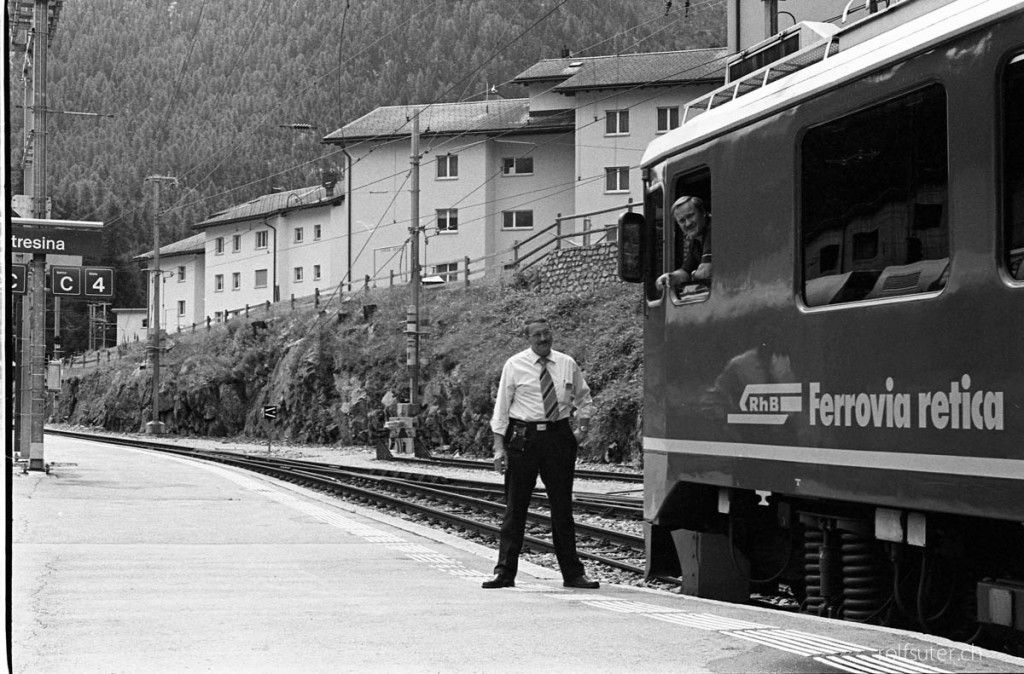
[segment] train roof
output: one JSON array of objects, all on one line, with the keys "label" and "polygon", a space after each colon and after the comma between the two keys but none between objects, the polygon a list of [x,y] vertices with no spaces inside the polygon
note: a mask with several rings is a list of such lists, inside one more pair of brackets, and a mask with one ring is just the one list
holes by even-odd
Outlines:
[{"label": "train roof", "polygon": [[[909,55],[925,50],[955,35],[965,33],[1014,13],[1024,11],[1024,0],[906,0],[881,13],[889,16],[873,15],[838,31],[835,35],[728,84],[688,104],[681,126],[649,143],[641,164],[646,168],[667,158],[861,76],[865,73],[905,59]],[[901,8],[917,11],[903,17],[894,11]]]}]

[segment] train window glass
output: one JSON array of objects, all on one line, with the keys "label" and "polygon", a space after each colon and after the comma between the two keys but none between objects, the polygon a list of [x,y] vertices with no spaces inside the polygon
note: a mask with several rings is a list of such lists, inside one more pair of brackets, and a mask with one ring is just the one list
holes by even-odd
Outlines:
[{"label": "train window glass", "polygon": [[1004,231],[1007,268],[1012,278],[1024,281],[1024,120],[1020,113],[1024,106],[1024,54],[1018,54],[1008,65],[1004,74],[1003,91],[1003,159]]},{"label": "train window glass", "polygon": [[938,291],[944,287],[948,271],[949,252],[946,99],[944,89],[937,84],[811,129],[801,143],[801,226],[804,300],[809,307]]},{"label": "train window glass", "polygon": [[703,168],[679,176],[675,181],[673,192],[669,199],[669,207],[683,197],[697,198],[694,202],[697,211],[703,210],[704,229],[689,237],[684,234],[670,211],[667,215],[666,240],[671,252],[670,270],[685,270],[692,280],[676,287],[675,299],[687,301],[707,299],[710,289],[710,277],[696,278],[710,269],[710,264],[697,270],[704,263],[710,263],[711,255],[711,178],[709,169]]},{"label": "train window glass", "polygon": [[819,266],[821,270],[828,272],[832,272],[838,269],[839,259],[839,253],[840,247],[836,244],[830,244],[822,247],[819,251]]}]

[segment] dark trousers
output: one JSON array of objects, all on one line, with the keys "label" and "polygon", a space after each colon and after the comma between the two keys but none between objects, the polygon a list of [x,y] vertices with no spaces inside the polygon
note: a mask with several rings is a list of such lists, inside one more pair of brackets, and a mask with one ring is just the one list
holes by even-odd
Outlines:
[{"label": "dark trousers", "polygon": [[578,444],[567,420],[548,425],[548,430],[536,431],[531,427],[527,433],[524,451],[511,450],[506,441],[507,463],[505,478],[506,509],[500,533],[498,562],[494,570],[497,575],[509,578],[515,578],[525,533],[526,519],[532,493],[539,475],[544,483],[549,499],[554,547],[563,579],[570,580],[584,574],[584,567],[577,554],[574,521],[572,511],[572,494],[576,456]]}]

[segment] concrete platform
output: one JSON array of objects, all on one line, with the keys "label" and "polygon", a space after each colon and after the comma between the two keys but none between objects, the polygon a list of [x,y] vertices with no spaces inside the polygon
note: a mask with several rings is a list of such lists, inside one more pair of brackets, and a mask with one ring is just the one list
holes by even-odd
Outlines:
[{"label": "concrete platform", "polygon": [[675,594],[615,586],[593,591],[563,589],[557,572],[525,564],[515,589],[481,590],[480,582],[491,575],[495,552],[451,536],[337,501],[308,490],[222,466],[50,435],[45,446],[52,473],[14,473],[11,500],[11,654],[14,673],[358,672],[1008,672],[1024,672],[1024,661],[918,635],[683,597]]}]

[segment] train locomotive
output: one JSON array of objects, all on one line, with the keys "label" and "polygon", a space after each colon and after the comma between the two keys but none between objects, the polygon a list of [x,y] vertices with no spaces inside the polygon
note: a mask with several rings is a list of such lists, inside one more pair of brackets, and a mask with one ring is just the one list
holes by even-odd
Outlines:
[{"label": "train locomotive", "polygon": [[[725,86],[685,106],[682,125],[652,142],[643,157],[644,211],[624,213],[619,222],[619,276],[641,286],[645,306],[644,457],[647,575],[680,577],[687,593],[730,600],[789,586],[804,612],[844,619],[909,627],[969,640],[984,629],[1019,645],[1024,631],[1024,4],[1019,0],[904,0],[845,27],[801,23],[739,56]],[[713,243],[710,278],[665,287],[657,279],[680,265],[685,246],[671,207],[681,196],[699,196],[707,209]]]}]

